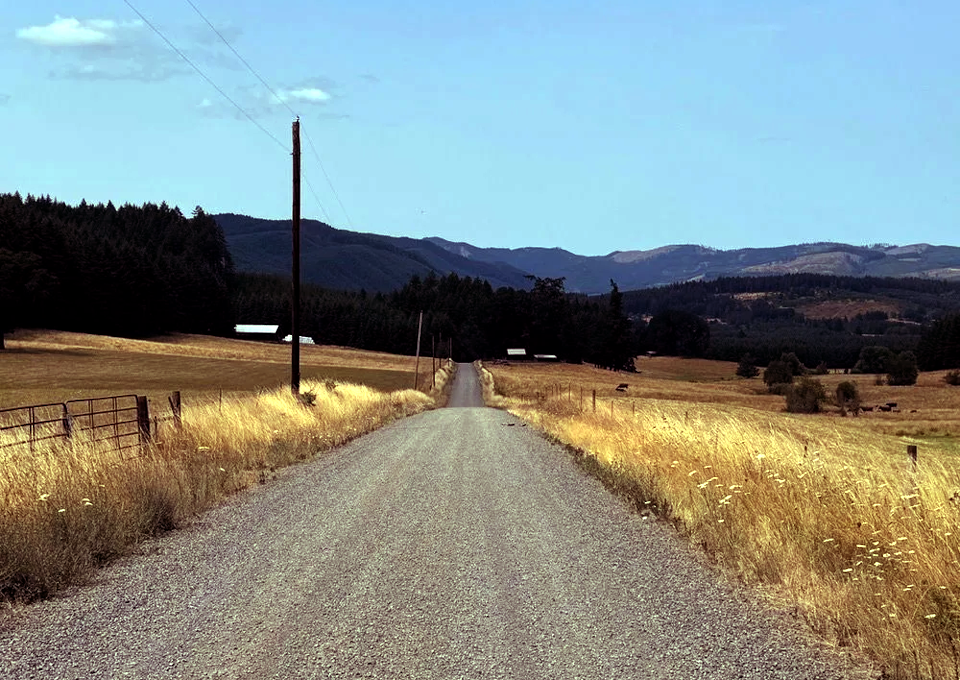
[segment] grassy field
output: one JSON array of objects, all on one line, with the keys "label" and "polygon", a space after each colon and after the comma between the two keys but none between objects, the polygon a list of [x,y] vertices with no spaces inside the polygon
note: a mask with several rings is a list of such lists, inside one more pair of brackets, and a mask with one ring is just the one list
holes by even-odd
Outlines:
[{"label": "grassy field", "polygon": [[[45,597],[83,579],[91,570],[125,552],[140,539],[178,526],[231,493],[270,478],[278,467],[304,460],[398,418],[440,405],[456,365],[446,364],[436,372],[437,387],[428,391],[412,390],[412,358],[334,348],[305,347],[301,401],[284,384],[287,347],[187,336],[141,341],[47,332],[17,334],[10,342],[11,349],[0,353],[0,391],[7,406],[128,392],[145,393],[165,402],[168,392],[179,388],[185,396],[182,431],[166,422],[150,446],[121,455],[109,444],[84,442],[82,432],[69,441],[58,439],[40,445],[32,452],[21,445],[0,449],[0,598],[16,600]],[[426,386],[429,373],[420,380]]]},{"label": "grassy field", "polygon": [[[658,399],[734,405],[778,413],[784,410],[784,397],[769,394],[761,378],[743,379],[735,376],[736,363],[671,357],[641,358],[637,362],[639,373],[614,373],[585,366],[539,363],[517,363],[507,366],[487,366],[498,373],[501,389],[521,398],[535,398],[537,393],[559,388],[567,393],[572,390],[578,403],[583,389],[585,403],[591,400],[594,389],[602,402],[614,401],[616,408],[631,409],[631,401],[638,399]],[[839,382],[852,381],[857,384],[864,406],[898,402],[899,412],[872,412],[844,419],[844,425],[873,432],[930,441],[960,438],[960,388],[946,385],[942,379],[947,371],[921,373],[916,386],[875,385],[877,376],[831,374],[814,377],[823,383],[828,395],[833,395]],[[826,412],[816,418],[839,418],[839,409],[826,405]],[[630,385],[623,393],[615,390],[621,382]]]},{"label": "grassy field", "polygon": [[[875,386],[872,376],[822,376],[829,392],[843,379],[857,380],[866,403],[899,402],[902,411],[841,418],[837,408],[816,416],[784,413],[784,398],[765,394],[760,380],[734,379],[734,364],[659,358],[639,361],[640,375],[616,374],[587,367],[537,364],[490,367],[484,378],[487,402],[508,409],[581,452],[581,462],[611,486],[631,498],[642,512],[669,519],[729,575],[760,588],[777,604],[793,609],[822,637],[867,655],[892,678],[943,678],[960,676],[960,543],[955,535],[960,518],[960,466],[956,445],[960,388],[946,386],[937,374],[924,374],[916,387]],[[906,444],[920,444],[920,463],[915,469],[906,456]],[[630,384],[625,393],[614,390],[620,382]],[[592,390],[598,393],[597,411],[593,411]]]},{"label": "grassy field", "polygon": [[[146,340],[134,340],[56,331],[18,331],[7,338],[7,350],[0,354],[0,408],[131,393],[144,394],[154,403],[165,404],[170,391],[180,390],[186,404],[219,400],[221,391],[227,398],[275,388],[290,381],[290,347],[276,344],[179,334]],[[413,387],[415,358],[336,347],[302,346],[301,351],[301,372],[303,379],[319,381],[326,379],[361,384],[387,392]],[[430,378],[431,364],[428,357],[420,360],[420,385],[425,385]]]}]

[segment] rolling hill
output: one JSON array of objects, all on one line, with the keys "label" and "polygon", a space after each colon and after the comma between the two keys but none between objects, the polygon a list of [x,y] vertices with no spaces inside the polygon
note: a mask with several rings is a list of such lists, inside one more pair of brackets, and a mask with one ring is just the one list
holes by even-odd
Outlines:
[{"label": "rolling hill", "polygon": [[850,276],[915,277],[960,280],[960,247],[927,245],[865,247],[834,243],[814,243],[771,248],[752,248],[724,251],[696,245],[671,245],[644,251],[617,251],[605,256],[579,256],[560,249],[534,248],[507,249],[475,247],[465,243],[456,243],[430,237],[431,242],[470,260],[511,265],[537,276],[566,277],[566,289],[573,292],[596,293],[608,291],[610,278],[617,282],[622,291],[686,281],[718,278],[722,276],[761,276],[792,273],[813,273]]},{"label": "rolling hill", "polygon": [[[530,288],[526,273],[541,277],[565,277],[566,291],[591,294],[607,292],[611,278],[625,291],[686,281],[709,280],[725,276],[762,276],[793,273],[814,273],[846,276],[917,277],[960,281],[960,247],[919,244],[904,246],[880,245],[868,247],[834,243],[819,243],[722,251],[698,245],[670,245],[650,250],[623,250],[603,256],[581,256],[559,248],[482,248],[438,238],[414,239],[340,230],[315,220],[303,220],[301,253],[303,280],[328,288],[386,292],[401,287],[414,274],[449,273],[486,279],[495,287]],[[242,215],[222,214],[213,216],[223,230],[230,251],[239,271],[287,274],[290,268],[290,221],[261,219]]]},{"label": "rolling hill", "polygon": [[[517,288],[530,287],[522,271],[510,265],[465,258],[427,240],[392,237],[337,229],[316,220],[301,220],[301,270],[304,281],[332,289],[353,290],[365,289],[372,292],[388,292],[401,287],[415,274],[423,276],[432,271],[442,275],[451,272],[487,280],[495,287],[507,286]],[[224,233],[230,252],[239,271],[289,275],[291,264],[291,222],[287,220],[269,220],[234,214],[220,214],[214,216]]]}]

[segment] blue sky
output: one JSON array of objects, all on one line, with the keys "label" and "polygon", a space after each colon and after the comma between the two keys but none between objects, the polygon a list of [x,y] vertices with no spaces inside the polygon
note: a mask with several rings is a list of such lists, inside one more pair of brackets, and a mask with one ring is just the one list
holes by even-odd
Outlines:
[{"label": "blue sky", "polygon": [[689,242],[724,249],[817,241],[960,244],[960,77],[959,4],[945,1],[648,1],[490,0],[485,3],[386,0],[342,2],[192,0],[277,93],[281,104],[245,69],[185,0],[130,0],[136,7],[276,139],[259,130],[163,43],[122,0],[9,3],[0,17],[0,122],[3,132],[0,190],[52,195],[68,202],[158,202],[273,218],[290,216],[290,106],[319,152],[338,201],[304,138],[303,172],[318,197],[304,185],[303,214],[343,228],[416,237],[433,235],[483,246],[556,246],[587,255]]}]

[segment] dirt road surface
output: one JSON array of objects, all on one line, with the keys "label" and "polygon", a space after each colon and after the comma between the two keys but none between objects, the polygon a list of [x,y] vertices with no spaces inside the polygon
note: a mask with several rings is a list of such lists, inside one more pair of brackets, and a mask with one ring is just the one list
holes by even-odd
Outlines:
[{"label": "dirt road surface", "polygon": [[7,612],[0,620],[0,678],[224,678],[601,679],[786,678],[791,680],[865,677],[832,652],[805,640],[788,617],[763,612],[749,597],[723,585],[663,523],[638,517],[578,467],[569,454],[504,412],[483,408],[474,369],[461,364],[448,408],[405,419],[306,464],[286,469],[277,480],[235,497],[186,528],[144,544],[139,552],[96,574],[93,583],[54,599]]}]

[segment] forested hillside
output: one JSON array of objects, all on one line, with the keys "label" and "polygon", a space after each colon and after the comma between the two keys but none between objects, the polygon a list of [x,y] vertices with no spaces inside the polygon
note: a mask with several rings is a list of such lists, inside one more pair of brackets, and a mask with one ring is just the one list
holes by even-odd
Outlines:
[{"label": "forested hillside", "polygon": [[[388,293],[399,288],[416,275],[423,277],[432,272],[441,275],[454,272],[464,277],[483,278],[496,287],[506,286],[516,288],[529,287],[525,272],[505,264],[471,260],[450,252],[427,240],[388,236],[337,229],[319,221],[304,219],[301,223],[301,273],[305,282],[332,289]],[[238,270],[242,272],[287,275],[291,269],[291,220],[269,220],[234,214],[220,214],[214,216],[222,229]]]},{"label": "forested hillside", "polygon": [[[943,280],[836,276],[812,274],[791,274],[779,276],[722,278],[626,292],[623,306],[633,318],[641,321],[673,309],[709,320],[709,346],[702,352],[706,357],[735,361],[750,353],[762,366],[786,352],[795,352],[807,367],[824,363],[833,368],[850,368],[855,364],[862,348],[868,346],[885,346],[896,352],[907,350],[916,351],[922,368],[945,368],[942,356],[951,355],[952,350],[932,348],[945,346],[942,341],[921,343],[934,322],[960,310],[960,284]],[[648,337],[647,347],[656,349],[654,340]]]},{"label": "forested hillside", "polygon": [[[289,330],[290,308],[288,278],[263,274],[235,274],[222,230],[213,218],[197,207],[190,218],[165,204],[72,206],[50,199],[0,194],[0,331],[21,327],[43,327],[122,336],[144,336],[175,331],[231,335],[235,323],[279,323]],[[565,296],[562,279],[524,280],[518,271],[513,274],[533,291],[503,287],[495,291],[486,279],[436,274],[426,264],[427,276],[415,275],[391,293],[341,292],[305,285],[302,298],[303,334],[315,337],[318,342],[412,354],[415,350],[417,318],[421,310],[425,312],[424,338],[452,340],[456,358],[501,356],[508,346],[611,366],[628,366],[635,346],[627,318],[617,307]]]},{"label": "forested hillside", "polygon": [[0,205],[0,331],[21,327],[46,327],[113,335],[140,336],[169,331],[228,333],[232,328],[230,297],[232,265],[221,231],[215,222],[198,207],[190,218],[165,204],[125,205],[117,209],[113,204],[72,206],[44,197],[22,199],[19,194],[1,194]]}]

